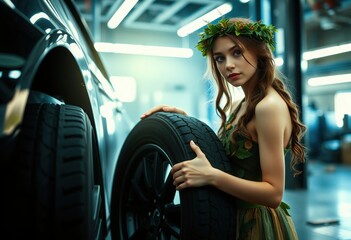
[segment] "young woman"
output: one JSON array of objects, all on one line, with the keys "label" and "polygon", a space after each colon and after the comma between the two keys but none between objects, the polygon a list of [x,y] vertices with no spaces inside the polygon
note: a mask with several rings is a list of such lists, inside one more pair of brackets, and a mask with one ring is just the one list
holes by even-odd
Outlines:
[{"label": "young woman", "polygon": [[[298,239],[297,234],[292,220],[287,210],[289,208],[282,200],[285,182],[285,152],[290,150],[292,154],[291,163],[292,169],[298,174],[296,164],[304,162],[304,148],[300,141],[305,131],[304,125],[300,122],[298,110],[284,84],[282,80],[277,77],[272,52],[274,43],[273,36],[276,29],[272,26],[267,26],[260,22],[253,22],[247,19],[239,18],[221,20],[216,24],[209,24],[201,35],[197,47],[208,59],[209,69],[218,87],[218,92],[216,100],[216,110],[221,119],[221,123],[218,134],[228,155],[231,159],[236,173],[231,175],[212,167],[206,157],[198,146],[191,141],[190,144],[197,157],[191,160],[185,161],[173,166],[172,171],[175,186],[180,190],[190,187],[197,187],[205,185],[211,185],[238,198],[237,205],[237,239]],[[142,119],[158,111],[166,111],[186,114],[183,110],[168,106],[158,106],[141,115]],[[241,87],[245,95],[244,99],[233,103],[230,86]]]}]

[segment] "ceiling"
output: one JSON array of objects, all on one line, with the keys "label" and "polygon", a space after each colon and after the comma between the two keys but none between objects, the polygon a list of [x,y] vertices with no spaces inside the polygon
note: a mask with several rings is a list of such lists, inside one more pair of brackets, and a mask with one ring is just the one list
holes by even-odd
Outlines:
[{"label": "ceiling", "polygon": [[[136,5],[123,21],[121,25],[126,28],[133,29],[169,32],[175,32],[181,27],[226,2],[232,3],[235,12],[244,17],[247,12],[247,7],[244,7],[239,1],[213,0],[139,0]],[[351,26],[351,0],[337,0],[325,1],[332,3],[332,2],[339,3],[332,8],[325,3],[318,11],[311,5],[311,1],[306,0],[304,9],[306,28],[314,28],[319,27],[326,30],[338,27]],[[84,18],[91,23],[94,21],[95,26],[106,26],[107,22],[121,5],[124,0],[73,0]]]},{"label": "ceiling", "polygon": [[[122,25],[127,28],[147,30],[154,30],[168,32],[173,32],[177,30],[182,26],[210,11],[227,1],[221,0],[139,0],[137,4],[122,22]],[[83,17],[88,21],[98,21],[101,23],[106,23],[116,11],[124,0],[74,0]]]}]

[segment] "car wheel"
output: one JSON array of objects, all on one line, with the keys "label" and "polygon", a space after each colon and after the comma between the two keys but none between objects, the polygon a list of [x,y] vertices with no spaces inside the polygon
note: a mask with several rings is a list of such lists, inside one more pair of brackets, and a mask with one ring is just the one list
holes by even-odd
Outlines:
[{"label": "car wheel", "polygon": [[221,143],[214,132],[204,123],[192,117],[171,113],[159,112],[139,122],[131,131],[122,147],[118,161],[113,184],[111,211],[111,231],[113,239],[180,239],[184,240],[211,239],[235,239],[235,199],[227,194],[209,186],[194,188],[188,188],[178,192],[173,185],[173,179],[170,173],[171,167],[177,163],[194,158],[195,154],[189,146],[189,141],[194,140],[206,155],[213,166],[231,174],[231,163],[225,154]]},{"label": "car wheel", "polygon": [[14,162],[13,176],[11,176],[13,192],[13,212],[16,216],[12,223],[14,231],[11,235],[16,236],[20,239],[103,239],[104,208],[103,203],[103,190],[98,177],[99,173],[94,172],[94,143],[93,130],[88,117],[81,108],[68,105],[42,104],[31,104],[27,106],[18,142],[16,156]]}]

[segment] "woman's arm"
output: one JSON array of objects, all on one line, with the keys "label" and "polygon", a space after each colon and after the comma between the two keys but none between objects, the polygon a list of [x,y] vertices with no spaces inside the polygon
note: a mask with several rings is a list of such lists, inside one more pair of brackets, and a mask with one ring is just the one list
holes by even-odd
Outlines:
[{"label": "woman's arm", "polygon": [[262,101],[256,106],[255,117],[255,123],[258,143],[259,147],[260,161],[262,173],[262,182],[255,182],[235,177],[221,171],[217,171],[213,182],[213,185],[219,189],[248,202],[259,204],[274,208],[278,207],[282,199],[285,181],[284,144],[285,114],[281,107],[279,102],[267,98]]},{"label": "woman's arm", "polygon": [[256,106],[256,129],[258,137],[260,152],[261,165],[263,181],[261,182],[250,181],[236,177],[219,170],[212,167],[207,159],[198,146],[193,143],[190,144],[197,156],[193,160],[187,161],[174,165],[172,171],[175,184],[179,190],[183,189],[187,187],[196,186],[211,185],[227,193],[246,201],[274,208],[278,207],[281,201],[283,195],[284,187],[285,166],[284,161],[284,131],[287,117],[285,115],[284,109],[276,101],[272,102],[268,101]]},{"label": "woman's arm", "polygon": [[199,187],[207,185],[211,185],[222,191],[246,201],[275,208],[280,204],[281,198],[281,194],[276,194],[276,190],[272,184],[268,182],[256,182],[243,179],[233,176],[211,166],[205,155],[198,146],[190,144],[193,150],[197,153],[197,157],[191,160],[179,163],[173,166],[172,171],[175,187],[176,185],[177,190],[181,190],[188,187]]}]

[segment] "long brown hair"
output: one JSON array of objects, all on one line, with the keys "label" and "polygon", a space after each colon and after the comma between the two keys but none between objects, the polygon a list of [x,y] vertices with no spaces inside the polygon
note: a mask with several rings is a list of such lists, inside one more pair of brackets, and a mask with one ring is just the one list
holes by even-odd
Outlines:
[{"label": "long brown hair", "polygon": [[[246,101],[248,103],[246,112],[238,121],[237,130],[247,132],[247,125],[254,116],[256,105],[267,95],[267,89],[271,86],[273,87],[287,104],[290,114],[293,128],[292,131],[290,143],[290,147],[292,155],[290,165],[293,170],[295,175],[301,173],[296,167],[297,164],[305,162],[305,149],[301,142],[301,140],[306,130],[306,128],[301,122],[299,118],[299,111],[298,107],[294,102],[282,79],[278,78],[278,74],[283,79],[283,75],[276,70],[272,52],[265,42],[252,38],[241,36],[228,35],[239,47],[239,48],[246,49],[257,56],[257,70],[258,80],[252,92]],[[207,54],[209,71],[212,75],[217,85],[218,90],[216,100],[216,111],[221,119],[221,124],[218,133],[220,137],[226,130],[227,115],[228,111],[232,111],[232,96],[227,82],[221,75],[213,58],[212,48],[210,48]],[[234,18],[230,21],[236,21],[247,22],[251,20],[241,18]],[[231,140],[234,145],[236,144],[233,136],[232,135]],[[221,103],[224,97],[224,105]],[[246,60],[244,53],[243,56]],[[233,135],[236,133],[234,130]]]}]

